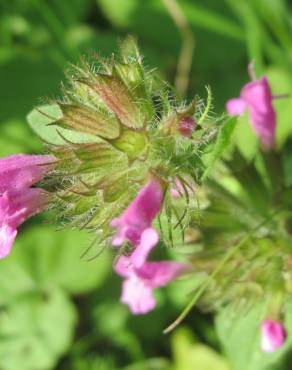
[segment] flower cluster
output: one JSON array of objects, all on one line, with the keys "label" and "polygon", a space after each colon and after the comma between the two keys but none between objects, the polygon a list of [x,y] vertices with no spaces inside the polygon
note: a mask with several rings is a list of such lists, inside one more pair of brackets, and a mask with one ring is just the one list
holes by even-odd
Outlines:
[{"label": "flower cluster", "polygon": [[[266,179],[262,181],[255,165],[246,161],[236,148],[233,153],[236,160],[223,159],[222,163],[247,194],[241,199],[224,187],[224,183],[216,178],[206,181],[204,221],[198,228],[198,197],[191,184],[201,184],[209,173],[203,156],[215,147],[215,161],[220,157],[221,149],[229,139],[225,134],[232,129],[235,119],[208,119],[209,104],[204,108],[200,100],[195,99],[188,105],[180,99],[153,74],[145,70],[139,53],[134,45],[130,56],[121,51],[121,59],[97,60],[98,69],[86,64],[81,68],[77,67],[62,98],[56,102],[60,115],[50,120],[49,125],[54,127],[62,139],[61,143],[45,143],[52,155],[37,156],[20,154],[0,159],[0,258],[7,256],[15,239],[18,226],[28,218],[44,209],[49,202],[55,207],[57,222],[72,227],[85,228],[103,236],[99,243],[111,244],[119,252],[113,270],[123,278],[121,302],[128,305],[133,314],[144,314],[154,309],[156,303],[153,290],[164,286],[176,278],[191,271],[208,279],[199,304],[217,309],[239,298],[264,294],[267,290],[272,297],[275,290],[280,290],[286,298],[287,279],[291,283],[292,277],[288,276],[290,251],[284,228],[285,218],[271,218],[274,198],[280,194],[265,188]],[[230,116],[237,116],[248,110],[251,123],[265,150],[260,152],[267,164],[275,151],[276,114],[272,104],[273,98],[267,78],[264,76],[243,86],[239,98],[229,100],[226,107]],[[179,226],[184,243],[195,247],[191,264],[174,261],[149,261],[149,255],[159,243],[159,234],[152,224],[156,217],[165,212],[170,233]],[[271,352],[283,346],[287,333],[278,319],[282,313],[280,308],[275,320],[265,319],[260,326],[262,351]],[[254,229],[251,240],[241,237]],[[78,139],[72,141],[68,132],[77,135]],[[281,252],[278,259],[274,258],[277,247]],[[34,186],[44,179],[43,188]],[[275,176],[271,176],[271,189],[275,181]],[[281,179],[280,189],[286,190]],[[245,245],[245,251],[240,250],[240,245]],[[277,283],[272,277],[277,275]],[[226,262],[222,269],[222,260]]]}]

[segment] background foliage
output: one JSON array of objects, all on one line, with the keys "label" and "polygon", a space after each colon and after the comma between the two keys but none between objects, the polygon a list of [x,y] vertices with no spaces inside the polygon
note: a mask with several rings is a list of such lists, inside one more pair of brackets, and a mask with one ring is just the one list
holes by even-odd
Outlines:
[{"label": "background foliage", "polygon": [[[231,327],[226,312],[223,320],[217,319],[218,337],[215,333],[213,315],[194,310],[181,327],[170,336],[163,336],[162,331],[176,316],[184,306],[191,292],[192,282],[183,281],[173,284],[158,295],[158,308],[147,316],[135,317],[130,315],[127,308],[119,303],[120,281],[112,272],[109,252],[91,261],[80,257],[90,242],[90,237],[80,232],[57,231],[45,223],[45,215],[32,220],[22,227],[20,236],[9,258],[0,264],[0,370],[41,370],[45,369],[96,370],[220,370],[237,369],[251,370],[275,368],[272,359],[259,360],[255,347],[259,344],[256,335],[257,321],[250,316],[240,321],[242,326]],[[4,156],[17,152],[36,153],[43,148],[26,123],[26,116],[33,107],[51,97],[57,97],[64,70],[69,62],[78,62],[80,56],[95,51],[103,55],[109,55],[116,50],[116,41],[130,33],[137,37],[147,66],[158,69],[163,76],[173,83],[181,44],[180,34],[161,0],[14,0],[0,2],[0,155]],[[275,93],[291,92],[292,72],[292,15],[288,0],[179,0],[180,4],[190,24],[195,40],[195,51],[189,81],[188,95],[206,95],[205,85],[210,83],[214,97],[215,112],[222,112],[227,99],[237,95],[242,84],[247,81],[246,65],[251,60],[256,60],[256,72],[267,74]],[[281,146],[292,131],[291,98],[275,102],[279,119],[278,142]],[[257,143],[248,125],[241,122],[236,127],[235,141],[245,156],[251,157],[257,148]],[[285,351],[279,370],[289,369],[289,354]],[[243,340],[239,346],[232,345],[240,336]],[[250,351],[243,350],[249,345]]]}]

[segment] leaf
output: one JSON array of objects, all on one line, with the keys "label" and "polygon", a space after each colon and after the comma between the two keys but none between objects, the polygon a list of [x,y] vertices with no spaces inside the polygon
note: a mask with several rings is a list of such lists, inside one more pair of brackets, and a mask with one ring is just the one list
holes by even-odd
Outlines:
[{"label": "leaf", "polygon": [[218,136],[211,154],[206,168],[204,173],[202,177],[202,181],[206,180],[206,179],[210,174],[211,170],[212,170],[215,163],[220,158],[227,147],[229,146],[232,133],[233,133],[237,120],[235,117],[232,117],[227,120],[220,129]]},{"label": "leaf", "polygon": [[76,321],[76,313],[73,305],[62,291],[58,290],[51,290],[25,296],[12,304],[2,307],[0,314],[0,367],[4,370],[13,370],[17,369],[26,370],[44,370],[54,367],[59,357],[67,351],[73,338],[74,328]]},{"label": "leaf", "polygon": [[46,142],[58,145],[63,144],[66,142],[62,137],[62,136],[67,140],[76,143],[83,143],[94,142],[99,139],[93,135],[81,133],[51,125],[50,124],[55,121],[62,118],[62,112],[60,108],[57,104],[51,104],[49,105],[44,105],[34,109],[28,114],[27,119],[28,123],[32,129],[40,138]]},{"label": "leaf", "polygon": [[180,328],[173,334],[172,339],[172,345],[174,360],[174,365],[173,370],[192,370],[196,369],[201,370],[228,370],[230,369],[227,362],[223,357],[207,346],[199,343],[195,343],[195,341],[190,331],[186,328]]},{"label": "leaf", "polygon": [[291,335],[292,329],[292,302],[290,301],[285,310],[285,327],[288,332],[288,336],[285,345],[273,353],[265,353],[260,350],[260,331],[259,329],[261,321],[265,318],[266,307],[266,303],[260,303],[256,304],[246,313],[234,311],[232,308],[227,308],[221,311],[216,320],[216,327],[219,338],[228,357],[232,366],[232,370],[283,370],[287,367],[283,367],[286,360],[286,355],[288,355],[292,344],[292,339]]},{"label": "leaf", "polygon": [[92,290],[102,283],[105,278],[110,267],[109,256],[105,253],[90,262],[85,259],[81,259],[81,256],[89,246],[91,241],[87,233],[79,231],[56,231],[52,228],[44,226],[36,228],[31,228],[23,234],[19,236],[9,257],[1,261],[0,268],[1,279],[0,282],[0,303],[4,304],[12,301],[17,300],[18,296],[37,289],[40,287],[45,288],[52,286],[60,287],[73,294],[79,294]]},{"label": "leaf", "polygon": [[18,152],[19,153],[36,152],[40,150],[41,146],[38,138],[34,135],[32,133],[25,121],[15,119],[11,119],[1,123],[0,148],[0,157],[13,154]]}]

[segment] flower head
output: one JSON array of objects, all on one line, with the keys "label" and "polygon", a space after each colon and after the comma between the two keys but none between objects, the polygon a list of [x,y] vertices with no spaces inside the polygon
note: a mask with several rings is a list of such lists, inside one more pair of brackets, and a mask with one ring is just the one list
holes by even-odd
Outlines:
[{"label": "flower head", "polygon": [[122,289],[121,302],[125,304],[129,305],[131,312],[135,314],[145,314],[152,310],[155,307],[156,303],[153,293],[153,289],[165,286],[169,282],[183,273],[188,269],[189,265],[172,261],[146,262],[147,257],[150,251],[158,242],[158,236],[155,230],[151,229],[146,229],[141,236],[141,242],[130,257],[120,256],[114,268],[116,273],[125,278]]},{"label": "flower head", "polygon": [[47,193],[41,189],[30,188],[30,186],[41,180],[49,169],[53,166],[54,157],[48,156],[32,156],[20,154],[0,159],[0,249],[0,258],[6,257],[10,251],[17,234],[17,227],[25,221],[26,219],[39,212],[45,207],[47,199]]},{"label": "flower head", "polygon": [[286,333],[284,326],[279,322],[273,321],[275,320],[266,320],[261,323],[261,347],[262,351],[267,352],[273,352],[279,348],[282,347],[286,339],[287,334]]},{"label": "flower head", "polygon": [[242,88],[239,98],[231,99],[227,102],[227,110],[230,115],[242,115],[246,109],[248,109],[251,123],[257,135],[260,139],[263,145],[268,149],[273,148],[275,144],[276,114],[272,105],[272,101],[273,99],[267,78],[263,76],[257,80],[248,83]]},{"label": "flower head", "polygon": [[112,243],[115,246],[121,246],[125,240],[128,240],[135,245],[139,244],[143,231],[151,226],[153,220],[160,210],[163,198],[163,190],[160,183],[156,178],[152,178],[140,191],[136,197],[120,217],[116,218],[111,221],[111,226],[118,229],[114,237]]}]

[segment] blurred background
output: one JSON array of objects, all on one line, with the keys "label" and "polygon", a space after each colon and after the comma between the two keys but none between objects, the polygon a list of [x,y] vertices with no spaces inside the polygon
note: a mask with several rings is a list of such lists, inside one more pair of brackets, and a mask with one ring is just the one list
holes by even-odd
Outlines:
[{"label": "blurred background", "polygon": [[[0,0],[0,157],[15,153],[37,153],[42,150],[42,145],[26,123],[27,114],[45,99],[58,96],[60,83],[68,64],[78,62],[81,56],[96,52],[106,57],[116,51],[118,40],[130,34],[137,38],[145,63],[150,69],[157,68],[163,77],[174,84],[189,98],[195,95],[206,96],[205,86],[210,84],[214,97],[214,112],[222,113],[227,98],[238,96],[241,86],[248,80],[247,63],[254,59],[257,74],[268,74],[274,94],[291,92],[292,72],[292,12],[288,0],[176,0],[102,0]],[[119,303],[121,281],[112,273],[110,256],[106,253],[91,261],[80,258],[90,242],[90,236],[76,231],[57,231],[46,223],[45,215],[25,223],[10,257],[0,263],[0,370],[7,370],[183,370],[227,370],[232,368],[222,352],[214,328],[214,316],[194,309],[180,328],[166,337],[161,331],[174,320],[189,299],[192,282],[177,282],[157,293],[158,308],[146,316],[132,316],[126,307]],[[279,118],[278,145],[281,146],[292,130],[291,98],[275,102]],[[240,147],[244,135],[246,139],[241,151],[250,156],[257,145],[248,125],[239,125],[236,135]]]}]

